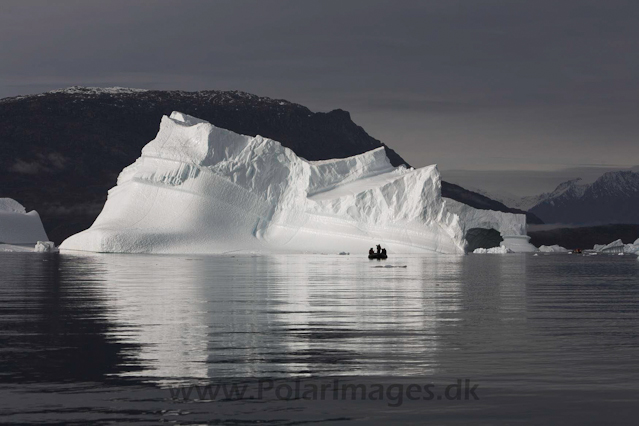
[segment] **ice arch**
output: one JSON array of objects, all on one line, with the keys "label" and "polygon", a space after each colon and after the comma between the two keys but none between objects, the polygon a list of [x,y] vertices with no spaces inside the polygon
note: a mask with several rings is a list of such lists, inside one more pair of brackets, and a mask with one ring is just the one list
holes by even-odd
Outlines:
[{"label": "ice arch", "polygon": [[476,248],[489,248],[498,247],[503,240],[504,240],[501,235],[497,230],[490,228],[491,229],[479,228],[472,228],[467,231],[466,236],[467,246],[466,250],[469,252],[473,252]]}]

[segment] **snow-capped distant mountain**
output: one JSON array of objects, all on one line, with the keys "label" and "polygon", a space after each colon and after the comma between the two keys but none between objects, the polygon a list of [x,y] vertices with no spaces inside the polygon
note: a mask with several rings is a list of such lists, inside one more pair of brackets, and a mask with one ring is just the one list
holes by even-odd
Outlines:
[{"label": "snow-capped distant mountain", "polygon": [[607,223],[626,223],[630,224],[639,223],[639,173],[627,170],[606,173],[594,182],[590,184],[583,184],[580,179],[570,180],[559,185],[553,192],[540,195],[537,203],[528,210],[539,217],[546,223],[586,224]]},{"label": "snow-capped distant mountain", "polygon": [[581,178],[576,178],[559,184],[553,192],[545,193],[534,196],[521,197],[516,203],[517,205],[522,206],[525,210],[529,210],[546,201],[553,203],[557,202],[560,203],[564,200],[577,199],[581,197],[588,186],[587,184],[583,184]]},{"label": "snow-capped distant mountain", "polygon": [[545,223],[584,224],[589,225],[623,223],[632,224],[639,223],[639,166],[632,169],[605,173],[593,183],[584,183],[581,178],[572,179],[558,185],[554,191],[533,196],[519,197],[512,194],[493,192],[471,187],[466,187],[470,190],[502,203],[511,208],[524,210],[535,215]]}]

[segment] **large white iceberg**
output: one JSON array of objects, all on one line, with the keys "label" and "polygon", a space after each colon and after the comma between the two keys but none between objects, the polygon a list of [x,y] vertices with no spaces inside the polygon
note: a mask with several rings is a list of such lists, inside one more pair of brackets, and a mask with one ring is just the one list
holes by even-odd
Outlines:
[{"label": "large white iceberg", "polygon": [[102,212],[90,228],[65,240],[62,249],[104,252],[189,253],[264,252],[337,252],[366,253],[371,246],[380,242],[390,253],[423,252],[464,253],[467,247],[466,234],[471,228],[494,229],[504,238],[526,238],[525,216],[478,209],[441,197],[439,173],[435,165],[416,169],[391,166],[383,147],[350,158],[321,161],[306,161],[275,141],[260,136],[252,137],[237,134],[190,116],[175,112],[169,117],[163,116],[158,136],[143,148],[141,157],[121,172],[116,187],[111,189]]},{"label": "large white iceberg", "polygon": [[0,198],[0,245],[31,245],[35,244],[39,241],[47,241],[48,239],[40,218],[36,211],[26,212],[25,208],[18,202],[10,198]]}]

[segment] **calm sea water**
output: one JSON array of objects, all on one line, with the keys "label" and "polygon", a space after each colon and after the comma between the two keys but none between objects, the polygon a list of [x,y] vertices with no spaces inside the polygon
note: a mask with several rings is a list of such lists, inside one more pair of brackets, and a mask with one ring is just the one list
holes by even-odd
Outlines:
[{"label": "calm sea water", "polygon": [[183,424],[301,424],[305,423],[416,424],[636,424],[639,411],[639,264],[635,256],[519,255],[415,256],[371,262],[363,256],[181,256],[0,253],[0,422],[58,424],[154,424],[162,421]]}]

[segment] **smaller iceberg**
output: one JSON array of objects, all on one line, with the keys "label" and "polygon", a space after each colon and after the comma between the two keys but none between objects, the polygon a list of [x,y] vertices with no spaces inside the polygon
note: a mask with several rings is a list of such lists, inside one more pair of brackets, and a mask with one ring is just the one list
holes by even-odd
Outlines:
[{"label": "smaller iceberg", "polygon": [[37,251],[33,246],[40,243],[47,246],[55,248],[54,244],[49,241],[37,211],[26,212],[26,209],[18,202],[10,198],[0,198],[0,251],[30,252]]},{"label": "smaller iceberg", "polygon": [[56,248],[54,243],[50,241],[38,241],[34,249],[35,252],[46,253],[54,253],[60,251]]},{"label": "smaller iceberg", "polygon": [[537,248],[528,241],[530,241],[530,237],[526,235],[507,235],[503,237],[503,241],[500,245],[506,247],[512,252],[522,253],[529,252],[536,252]]},{"label": "smaller iceberg", "polygon": [[571,251],[559,245],[555,245],[549,246],[543,245],[539,247],[539,251],[541,252],[548,253],[564,253],[569,252]]},{"label": "smaller iceberg", "polygon": [[514,251],[509,248],[505,246],[501,245],[501,246],[485,249],[487,248],[478,248],[473,251],[474,254],[501,254],[514,253]]},{"label": "smaller iceberg", "polygon": [[631,244],[624,244],[621,239],[619,239],[605,245],[594,245],[593,249],[595,252],[615,254],[616,253],[635,254],[639,254],[639,239],[635,240],[635,242]]}]

